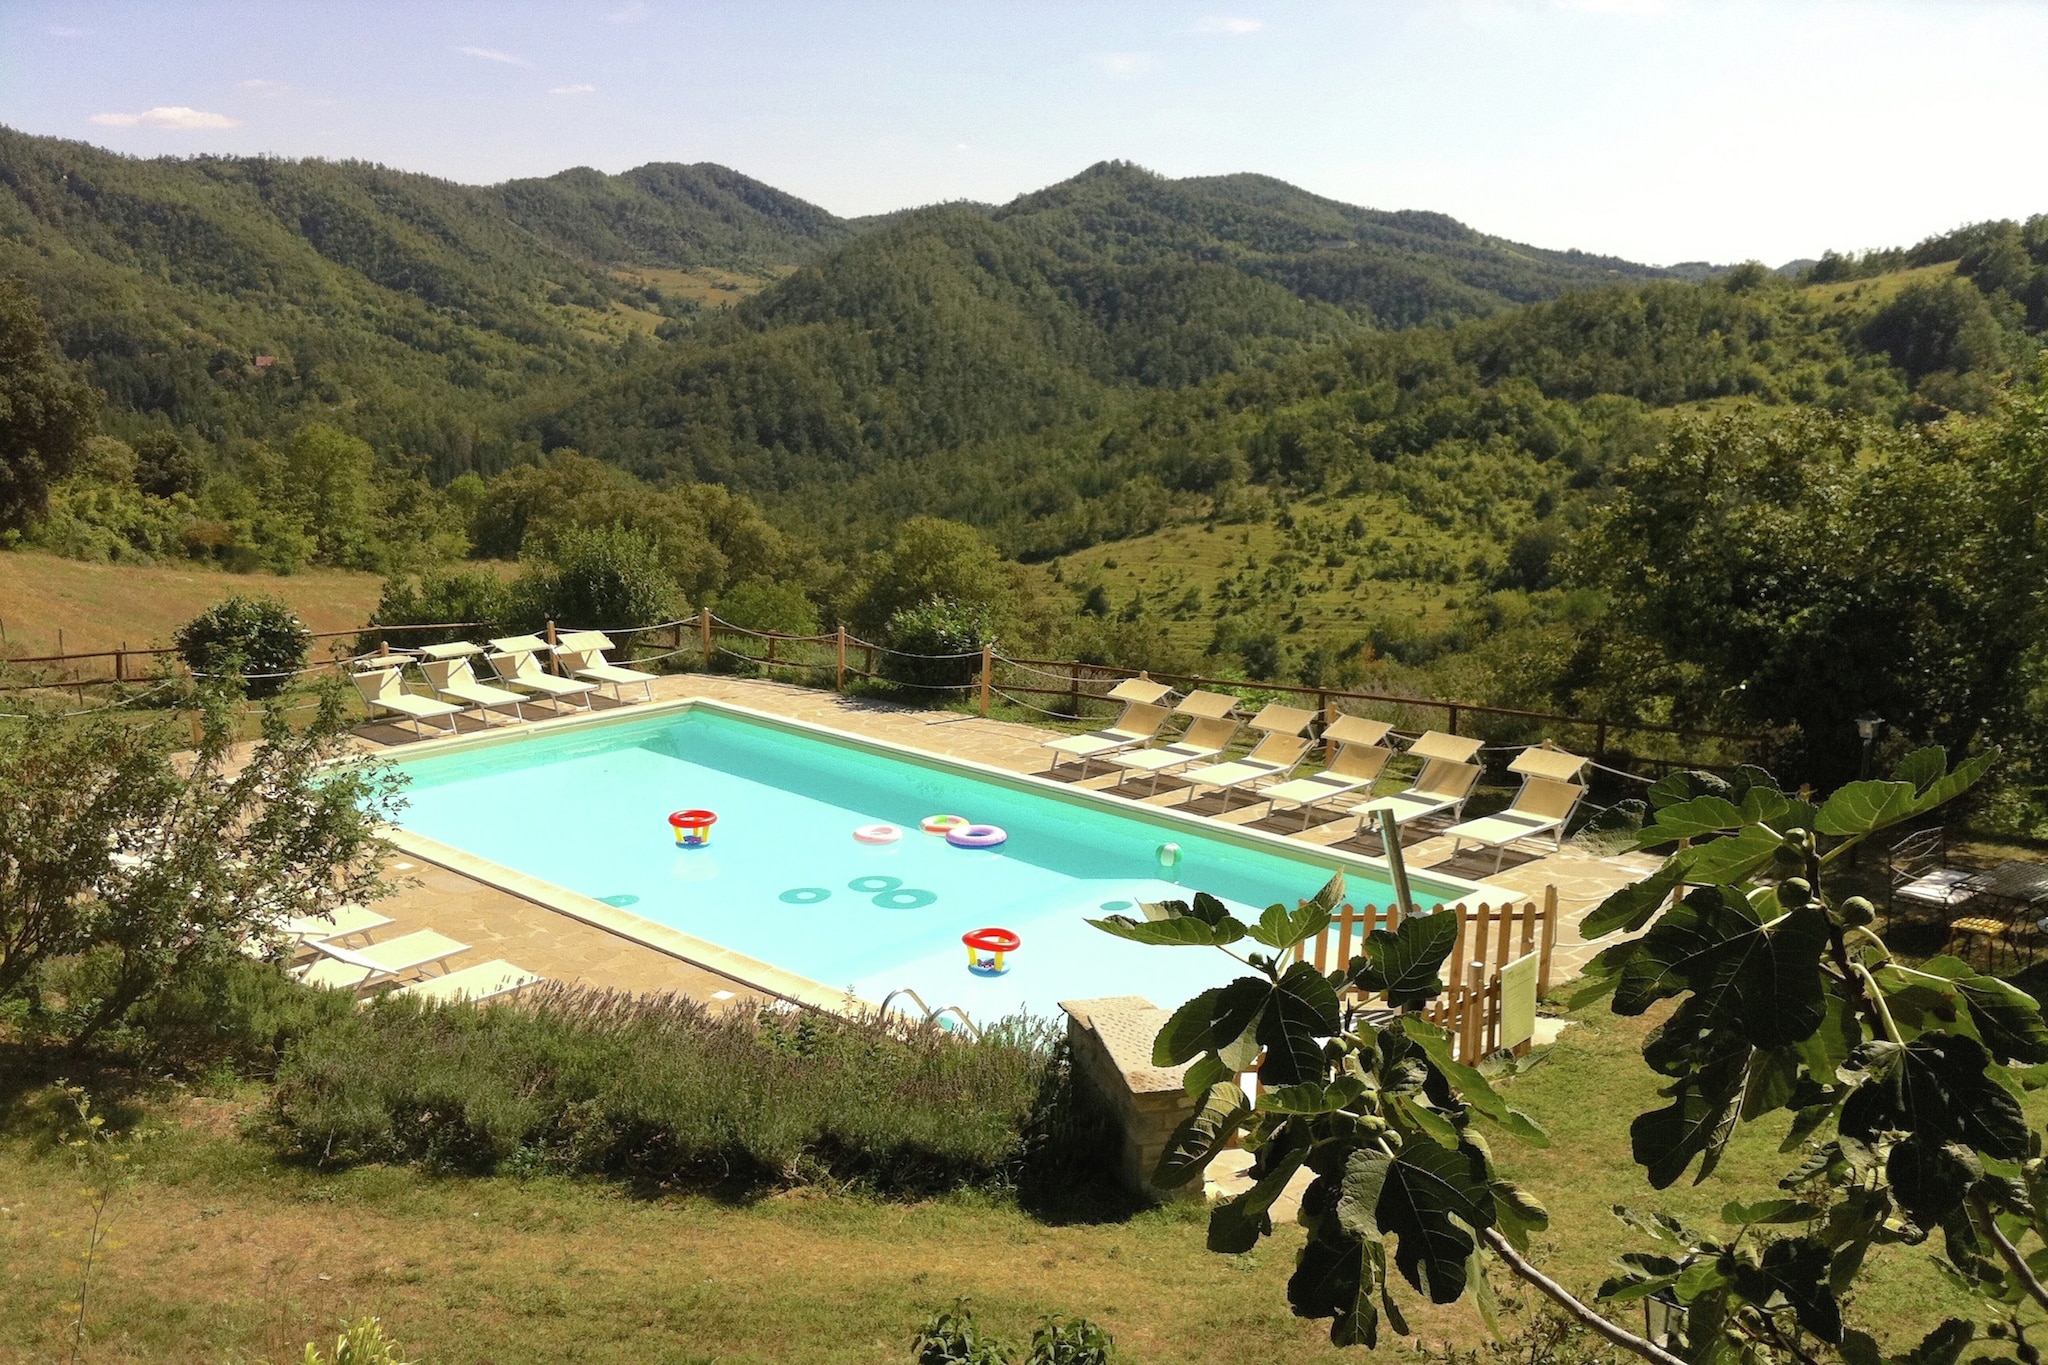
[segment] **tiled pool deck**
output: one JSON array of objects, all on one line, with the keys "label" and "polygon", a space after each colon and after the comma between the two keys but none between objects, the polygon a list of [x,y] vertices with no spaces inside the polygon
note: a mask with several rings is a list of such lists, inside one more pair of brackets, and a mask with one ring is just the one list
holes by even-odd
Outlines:
[{"label": "tiled pool deck", "polygon": [[[470,945],[473,950],[452,962],[456,968],[498,956],[563,983],[636,991],[672,991],[719,1005],[756,994],[742,983],[407,853],[388,865],[399,891],[377,907],[396,922],[379,937],[430,927]],[[934,754],[1029,773],[1045,771],[1047,729],[957,713],[914,709],[778,683],[697,674],[666,676],[653,686],[657,701],[711,698]],[[1639,856],[1604,857],[1567,845],[1561,853],[1541,857],[1513,856],[1495,873],[1490,855],[1452,860],[1450,839],[1437,836],[1406,846],[1409,863],[1540,897],[1546,885],[1557,887],[1561,915],[1552,980],[1568,980],[1599,947],[1582,943],[1578,923],[1605,895],[1652,870],[1657,861]],[[415,741],[410,731],[387,725],[365,725],[357,731],[369,749],[385,751]],[[1304,842],[1342,844],[1356,836],[1357,821],[1347,817],[1299,836]],[[1264,804],[1247,801],[1219,818],[1258,826]],[[1166,782],[1151,801],[1164,805],[1185,802],[1189,793]],[[1114,774],[1098,774],[1084,784],[1099,789],[1113,784]],[[1297,818],[1258,827],[1292,832]],[[1214,798],[1191,807],[1204,811]]]}]

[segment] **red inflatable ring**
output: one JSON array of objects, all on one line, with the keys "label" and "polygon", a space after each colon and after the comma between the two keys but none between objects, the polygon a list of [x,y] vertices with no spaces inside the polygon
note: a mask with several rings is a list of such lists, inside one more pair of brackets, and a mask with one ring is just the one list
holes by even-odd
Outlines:
[{"label": "red inflatable ring", "polygon": [[990,927],[970,932],[962,936],[962,941],[967,947],[994,953],[1004,953],[1017,951],[1021,945],[1021,938],[1014,932],[1006,929]]},{"label": "red inflatable ring", "polygon": [[948,814],[935,814],[923,818],[920,822],[920,829],[927,834],[936,835],[945,835],[954,829],[963,827],[969,824],[965,817]]},{"label": "red inflatable ring", "polygon": [[708,844],[711,826],[717,822],[718,816],[712,811],[700,809],[689,809],[673,812],[668,817],[668,822],[673,828],[677,845],[684,847],[702,847]]}]

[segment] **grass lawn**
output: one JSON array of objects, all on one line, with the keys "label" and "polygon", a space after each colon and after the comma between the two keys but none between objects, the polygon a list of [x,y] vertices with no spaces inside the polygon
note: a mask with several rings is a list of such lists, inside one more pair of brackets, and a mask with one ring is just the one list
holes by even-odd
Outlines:
[{"label": "grass lawn", "polygon": [[[906,1362],[908,1336],[923,1313],[970,1293],[988,1327],[1021,1335],[1042,1312],[1084,1313],[1106,1324],[1132,1362],[1325,1361],[1345,1356],[1284,1308],[1284,1284],[1300,1234],[1288,1225],[1251,1256],[1206,1253],[1199,1214],[1161,1209],[1122,1223],[1056,1226],[1036,1221],[1001,1199],[969,1197],[902,1205],[806,1190],[735,1206],[698,1196],[639,1197],[615,1185],[585,1180],[441,1177],[379,1166],[326,1176],[280,1163],[263,1143],[235,1135],[261,1098],[253,1089],[234,1099],[167,1100],[146,1123],[160,1132],[135,1146],[134,1178],[111,1206],[112,1249],[94,1280],[87,1361],[283,1361],[344,1315],[377,1312],[414,1357],[427,1362]],[[1714,1180],[1658,1194],[1647,1189],[1627,1155],[1626,1126],[1654,1089],[1636,1054],[1645,1023],[1594,1014],[1508,1089],[1554,1136],[1547,1152],[1496,1140],[1496,1156],[1553,1211],[1538,1260],[1570,1285],[1589,1290],[1633,1241],[1606,1210],[1620,1201],[1710,1223],[1725,1200],[1763,1195],[1789,1160],[1775,1153],[1775,1133],[1745,1131]],[[67,1157],[40,1154],[31,1135],[18,1131],[0,1144],[0,1361],[46,1360],[64,1352],[86,1214]],[[1879,1251],[1851,1316],[1897,1350],[1965,1304],[1916,1252]],[[1478,1346],[1483,1332],[1468,1310],[1419,1307],[1401,1290],[1421,1342]],[[1392,1341],[1381,1352],[1412,1359],[1415,1344]]]},{"label": "grass lawn", "polygon": [[5,654],[18,657],[57,653],[61,629],[64,648],[73,653],[168,644],[176,626],[230,595],[271,594],[289,603],[315,632],[349,629],[366,622],[377,604],[383,579],[373,574],[320,570],[293,575],[235,574],[189,565],[110,565],[61,558],[33,552],[0,552],[0,619],[5,625]]}]

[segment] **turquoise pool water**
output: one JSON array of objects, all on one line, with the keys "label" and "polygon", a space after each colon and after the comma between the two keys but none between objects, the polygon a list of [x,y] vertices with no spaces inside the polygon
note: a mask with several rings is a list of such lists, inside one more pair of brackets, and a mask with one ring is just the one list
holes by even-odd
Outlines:
[{"label": "turquoise pool water", "polygon": [[[978,1021],[1021,1010],[1051,1016],[1060,1000],[1135,993],[1169,1007],[1233,974],[1234,963],[1213,949],[1139,947],[1089,928],[1083,919],[1202,889],[1247,907],[1305,898],[1327,881],[1336,860],[1258,849],[1096,802],[1020,788],[933,761],[915,761],[706,708],[562,729],[514,742],[460,748],[399,761],[410,780],[399,824],[422,835],[874,1002],[898,987],[913,987],[930,1005],[959,1004]],[[969,974],[961,934],[986,926],[1007,927],[1023,939],[1008,973],[992,979]],[[947,812],[1006,828],[1009,841],[998,849],[964,850],[917,830],[920,818]],[[678,849],[666,816],[683,808],[708,808],[719,815],[707,847]],[[1351,867],[1348,897],[1360,904],[1392,899],[1388,888]],[[879,821],[906,831],[896,845],[863,845],[851,832]],[[1178,885],[1162,879],[1159,846],[1179,843]],[[1418,879],[1418,897],[1438,893]]]}]

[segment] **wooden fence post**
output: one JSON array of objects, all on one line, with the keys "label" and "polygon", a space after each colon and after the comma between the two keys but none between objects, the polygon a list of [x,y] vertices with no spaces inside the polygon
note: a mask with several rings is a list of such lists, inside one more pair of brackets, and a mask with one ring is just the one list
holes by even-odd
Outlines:
[{"label": "wooden fence post", "polygon": [[1078,662],[1070,665],[1070,685],[1069,690],[1070,714],[1077,718],[1080,716],[1079,704],[1080,700],[1080,670],[1081,666]]},{"label": "wooden fence post", "polygon": [[1323,744],[1323,759],[1326,764],[1336,756],[1336,743],[1327,738],[1327,729],[1336,720],[1336,709],[1326,691],[1318,691],[1318,710],[1320,720],[1326,731],[1326,735]]},{"label": "wooden fence post", "polygon": [[1558,907],[1556,886],[1552,884],[1545,887],[1542,917],[1541,941],[1537,989],[1539,999],[1547,996],[1550,989],[1552,955],[1557,931]]},{"label": "wooden fence post", "polygon": [[836,665],[836,690],[842,694],[846,688],[846,667],[847,631],[842,622],[837,628],[835,649]]},{"label": "wooden fence post", "polygon": [[702,652],[706,671],[710,669],[714,655],[713,616],[708,606],[701,606],[698,612]]},{"label": "wooden fence post", "polygon": [[126,657],[127,647],[125,641],[122,641],[114,656],[114,678],[116,682],[124,682],[126,678]]},{"label": "wooden fence post", "polygon": [[1447,733],[1454,736],[1458,734],[1458,729],[1461,707],[1451,703],[1448,708]]},{"label": "wooden fence post", "polygon": [[[547,663],[547,670],[552,673],[562,672],[561,662],[554,652],[558,642],[556,623],[551,618],[545,622],[544,639],[549,649],[549,659]],[[384,648],[388,654],[388,643]]]},{"label": "wooden fence post", "polygon": [[992,645],[985,644],[982,649],[980,680],[980,712],[983,717],[989,716],[992,685],[993,652]]}]

